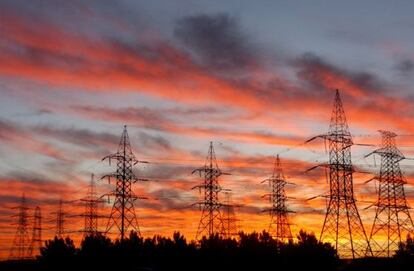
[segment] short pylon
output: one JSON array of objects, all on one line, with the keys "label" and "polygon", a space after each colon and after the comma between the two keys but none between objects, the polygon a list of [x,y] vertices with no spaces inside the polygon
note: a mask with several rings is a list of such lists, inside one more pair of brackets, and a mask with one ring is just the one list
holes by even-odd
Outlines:
[{"label": "short pylon", "polygon": [[40,253],[40,249],[42,246],[42,228],[41,219],[42,219],[41,215],[41,211],[40,207],[37,206],[35,209],[34,216],[32,232],[32,237],[28,252],[28,257],[33,257],[39,254]]},{"label": "short pylon", "polygon": [[196,169],[191,173],[199,173],[200,177],[204,177],[204,181],[203,184],[193,187],[193,189],[198,188],[200,192],[204,190],[204,198],[201,202],[195,203],[202,208],[202,214],[197,228],[196,239],[197,240],[204,236],[208,237],[216,234],[220,234],[223,230],[223,224],[221,210],[223,204],[219,200],[219,194],[222,190],[222,188],[219,184],[218,177],[224,174],[219,168],[217,162],[212,142],[210,142],[209,150],[204,167]]},{"label": "short pylon", "polygon": [[83,230],[84,236],[92,236],[97,234],[98,232],[98,217],[99,219],[98,210],[98,204],[102,201],[97,198],[97,195],[95,189],[95,185],[94,174],[91,174],[90,184],[88,194],[86,198],[80,199],[83,203],[85,208],[84,212],[81,216],[85,217],[84,218],[84,228]]},{"label": "short pylon", "polygon": [[66,214],[63,208],[63,200],[61,199],[60,198],[57,211],[55,212],[56,218],[55,225],[55,236],[59,238],[63,238],[63,236],[65,233],[65,226],[66,218],[65,220]]},{"label": "short pylon", "polygon": [[292,211],[288,210],[286,204],[287,198],[285,190],[287,183],[283,173],[282,167],[280,161],[279,155],[277,155],[275,161],[273,173],[271,177],[263,181],[268,183],[271,190],[271,193],[264,196],[268,197],[271,204],[270,208],[263,210],[270,214],[269,232],[272,237],[282,242],[292,239],[292,235],[289,221],[288,217],[288,213]]},{"label": "short pylon", "polygon": [[238,224],[237,226],[238,219],[236,218],[235,207],[235,206],[232,201],[230,192],[224,192],[225,198],[224,203],[222,207],[222,218],[223,228],[222,233],[221,235],[225,238],[233,238],[237,236],[238,234]]},{"label": "short pylon", "polygon": [[379,184],[378,191],[378,198],[375,204],[376,208],[376,212],[370,236],[370,245],[374,256],[383,257],[391,257],[398,248],[399,244],[408,233],[414,234],[414,228],[405,195],[404,186],[406,182],[400,168],[399,162],[405,158],[403,154],[397,149],[395,139],[397,135],[389,131],[380,131],[382,138],[382,147],[367,155],[376,154],[381,155],[381,166],[379,174],[376,178]]},{"label": "short pylon", "polygon": [[13,241],[13,245],[10,251],[9,259],[14,260],[19,260],[23,259],[28,258],[28,250],[30,245],[30,241],[28,229],[28,216],[27,212],[29,208],[26,205],[26,201],[24,193],[22,196],[20,205],[13,208],[18,210],[18,214],[13,216],[17,218],[17,223],[15,224],[17,227],[15,236]]}]

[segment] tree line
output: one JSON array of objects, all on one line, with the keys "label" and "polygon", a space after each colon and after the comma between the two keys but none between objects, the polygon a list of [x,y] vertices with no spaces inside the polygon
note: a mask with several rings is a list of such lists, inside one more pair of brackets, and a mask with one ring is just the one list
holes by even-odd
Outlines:
[{"label": "tree line", "polygon": [[237,238],[224,238],[218,235],[202,238],[199,242],[189,241],[179,232],[175,232],[171,238],[157,235],[151,238],[143,238],[133,231],[122,243],[118,240],[113,241],[104,235],[100,234],[85,236],[77,248],[70,237],[49,239],[40,250],[40,254],[35,260],[19,261],[8,261],[0,263],[0,270],[99,270],[209,270],[213,271],[218,270],[330,270],[407,270],[414,265],[414,240],[408,235],[406,242],[400,244],[399,248],[394,257],[390,258],[366,258],[350,261],[340,260],[335,249],[328,243],[322,243],[311,233],[301,230],[298,234],[296,240],[283,243],[273,239],[267,231],[248,233],[240,232]]}]

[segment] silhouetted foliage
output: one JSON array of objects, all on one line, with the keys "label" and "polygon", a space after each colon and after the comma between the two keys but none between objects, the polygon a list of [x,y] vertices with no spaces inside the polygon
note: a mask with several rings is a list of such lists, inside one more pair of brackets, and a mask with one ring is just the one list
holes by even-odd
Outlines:
[{"label": "silhouetted foliage", "polygon": [[394,256],[395,259],[398,259],[399,265],[400,263],[401,270],[405,270],[412,269],[414,265],[414,239],[409,235],[408,235],[405,242],[400,242],[399,247]]},{"label": "silhouetted foliage", "polygon": [[80,245],[80,248],[77,255],[79,261],[87,267],[93,266],[97,267],[101,267],[106,266],[111,263],[111,259],[113,250],[113,244],[111,240],[107,237],[99,233],[98,234],[85,236]]},{"label": "silhouetted foliage", "polygon": [[73,240],[68,237],[64,238],[53,237],[55,238],[52,240],[46,241],[45,246],[40,249],[40,254],[39,261],[46,266],[44,267],[53,269],[55,268],[66,269],[70,269],[74,263],[77,250],[76,249]]},{"label": "silhouetted foliage", "polygon": [[297,243],[290,242],[287,244],[281,244],[281,253],[283,260],[286,264],[295,268],[303,267],[321,270],[335,270],[339,263],[339,258],[335,249],[328,243],[323,243],[318,240],[313,233],[308,233],[302,230],[301,229],[297,237]]},{"label": "silhouetted foliage", "polygon": [[402,243],[394,258],[366,258],[354,260],[339,260],[335,249],[329,244],[320,242],[313,233],[308,233],[301,230],[295,240],[284,243],[279,242],[274,239],[265,231],[258,233],[254,232],[249,234],[240,232],[238,237],[225,239],[217,235],[202,238],[199,243],[187,242],[186,238],[178,232],[173,233],[172,238],[156,235],[151,238],[143,238],[133,231],[122,243],[118,240],[113,241],[102,234],[96,234],[84,237],[78,249],[73,242],[70,238],[55,238],[46,242],[37,261],[5,262],[0,262],[0,270],[89,270],[152,270],[156,271],[167,270],[265,270],[340,270],[344,271],[361,270],[367,271],[394,270],[409,270],[407,266],[413,266],[414,252],[414,241],[409,235],[406,242]]}]

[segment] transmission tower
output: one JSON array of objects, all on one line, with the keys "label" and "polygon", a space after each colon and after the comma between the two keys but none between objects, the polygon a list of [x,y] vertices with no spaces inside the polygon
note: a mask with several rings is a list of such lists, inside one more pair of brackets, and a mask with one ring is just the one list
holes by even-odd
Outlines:
[{"label": "transmission tower", "polygon": [[59,201],[58,208],[57,212],[53,213],[56,215],[55,228],[56,226],[55,232],[55,236],[59,238],[62,238],[65,232],[65,218],[66,214],[63,209],[63,202],[61,198]]},{"label": "transmission tower", "polygon": [[29,208],[26,205],[26,201],[24,193],[22,196],[20,205],[12,208],[18,210],[18,214],[12,217],[17,217],[17,223],[15,224],[17,227],[16,233],[14,238],[13,245],[10,251],[9,259],[15,260],[19,260],[23,259],[28,258],[28,250],[30,242],[29,234],[28,229],[28,216],[27,212]]},{"label": "transmission tower", "polygon": [[225,198],[224,203],[222,207],[222,224],[223,222],[222,236],[225,238],[229,238],[236,237],[238,234],[237,220],[235,212],[235,205],[233,205],[231,198],[231,193],[229,192],[224,192]]},{"label": "transmission tower", "polygon": [[287,198],[285,191],[285,187],[288,183],[285,178],[283,172],[280,161],[279,155],[277,155],[275,162],[274,169],[273,173],[271,177],[262,182],[268,182],[272,193],[264,196],[267,196],[272,205],[271,207],[265,210],[265,212],[268,212],[270,216],[269,232],[272,237],[282,242],[292,239],[292,235],[289,221],[288,217],[288,213],[293,211],[288,210],[286,206],[286,202]]},{"label": "transmission tower", "polygon": [[340,90],[336,90],[333,112],[331,118],[329,133],[312,138],[308,142],[318,137],[320,137],[327,141],[329,146],[329,163],[324,165],[328,168],[329,174],[328,178],[330,189],[327,196],[328,204],[325,218],[320,237],[321,241],[333,244],[341,258],[356,258],[365,256],[368,246],[368,254],[372,254],[368,241],[356,204],[353,187],[353,174],[354,170],[351,159],[351,147],[353,143],[349,130],[339,91]]},{"label": "transmission tower", "polygon": [[375,204],[376,208],[376,213],[370,235],[370,245],[374,256],[391,257],[398,248],[398,246],[405,234],[414,232],[413,222],[410,215],[405,195],[404,186],[406,183],[398,163],[406,157],[397,149],[395,139],[397,135],[389,131],[380,131],[382,138],[382,147],[367,155],[376,154],[381,155],[381,166],[379,176],[376,178],[379,184],[378,191],[378,198]]},{"label": "transmission tower", "polygon": [[42,236],[41,215],[41,211],[40,207],[37,206],[35,209],[32,233],[32,237],[28,252],[28,257],[32,257],[38,255],[42,246]]},{"label": "transmission tower", "polygon": [[219,193],[222,189],[218,182],[218,177],[224,174],[229,176],[229,174],[221,172],[218,166],[212,142],[210,142],[210,146],[204,167],[196,169],[191,173],[199,172],[200,177],[204,177],[204,183],[200,185],[193,187],[193,189],[198,188],[200,192],[204,189],[204,198],[202,202],[194,203],[202,208],[202,214],[199,223],[196,235],[196,240],[199,240],[203,235],[208,237],[216,234],[220,234],[223,230],[223,224],[221,212],[220,210],[223,205],[219,200]]},{"label": "transmission tower", "polygon": [[134,202],[138,199],[146,199],[138,196],[132,191],[132,184],[133,184],[139,181],[148,181],[145,179],[141,179],[136,177],[133,171],[133,166],[139,163],[148,163],[145,161],[141,161],[137,160],[134,154],[133,154],[126,126],[124,127],[117,153],[106,156],[102,160],[108,159],[110,165],[112,160],[117,160],[117,170],[110,174],[103,176],[102,178],[107,177],[109,182],[111,182],[111,177],[115,179],[116,186],[115,190],[108,194],[107,195],[115,198],[106,229],[106,233],[109,233],[114,227],[119,233],[122,243],[129,229],[133,230],[139,234],[140,232],[138,222],[135,211]]},{"label": "transmission tower", "polygon": [[98,232],[98,204],[102,201],[97,198],[96,190],[95,192],[95,187],[94,174],[91,174],[91,177],[89,189],[87,197],[81,200],[84,204],[85,209],[84,214],[81,215],[84,217],[84,228],[83,230],[84,236],[92,236],[97,234]]}]

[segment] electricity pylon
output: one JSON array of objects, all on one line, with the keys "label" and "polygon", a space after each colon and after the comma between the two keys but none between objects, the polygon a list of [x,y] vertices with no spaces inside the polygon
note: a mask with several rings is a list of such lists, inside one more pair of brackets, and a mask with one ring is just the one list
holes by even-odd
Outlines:
[{"label": "electricity pylon", "polygon": [[225,238],[232,238],[237,236],[238,234],[238,228],[237,224],[238,220],[236,217],[235,210],[235,206],[232,201],[231,198],[231,193],[229,192],[224,192],[225,198],[224,203],[222,207],[222,219],[223,227],[221,235]]},{"label": "electricity pylon", "polygon": [[218,166],[212,142],[210,142],[209,150],[204,167],[193,170],[193,174],[197,172],[199,173],[200,177],[204,177],[204,183],[200,185],[193,187],[193,189],[198,188],[200,193],[204,189],[204,200],[194,204],[199,205],[202,210],[202,214],[198,226],[196,236],[196,240],[198,240],[202,237],[205,236],[209,237],[214,235],[219,234],[223,231],[223,224],[221,212],[221,208],[223,205],[219,200],[219,194],[222,190],[222,188],[219,184],[218,177],[222,175],[230,175],[227,173],[223,173]]},{"label": "electricity pylon", "polygon": [[413,233],[414,229],[413,222],[410,215],[408,206],[405,195],[404,186],[406,182],[400,168],[399,162],[405,158],[403,154],[397,149],[395,139],[397,135],[389,131],[380,131],[382,138],[382,144],[380,148],[367,155],[378,154],[381,158],[381,166],[379,174],[375,179],[377,180],[379,185],[378,190],[378,198],[375,204],[376,208],[376,212],[369,240],[372,251],[374,256],[385,257],[391,257],[398,248],[399,243],[403,241],[404,234]]},{"label": "electricity pylon", "polygon": [[63,202],[61,198],[59,201],[58,208],[58,210],[54,213],[56,216],[55,227],[55,236],[62,239],[65,232],[65,218],[66,214],[63,209]]},{"label": "electricity pylon", "polygon": [[264,196],[269,198],[269,200],[272,205],[270,208],[263,210],[269,213],[270,217],[269,229],[269,233],[271,236],[279,241],[284,242],[292,239],[292,235],[289,221],[288,217],[288,213],[293,211],[288,210],[286,204],[287,198],[285,190],[285,187],[288,183],[285,178],[281,165],[279,155],[276,156],[275,163],[273,173],[271,177],[262,182],[268,182],[271,192],[271,193]]},{"label": "electricity pylon", "polygon": [[28,228],[28,216],[27,212],[29,208],[26,205],[26,201],[24,193],[22,196],[20,205],[12,208],[18,210],[18,214],[12,217],[17,217],[17,223],[15,224],[17,227],[15,236],[13,241],[13,245],[10,251],[9,259],[14,260],[19,260],[23,259],[28,258],[28,251],[30,243]]},{"label": "electricity pylon", "polygon": [[115,198],[105,232],[109,233],[114,227],[119,234],[122,243],[129,229],[130,229],[140,234],[139,226],[135,210],[134,202],[138,199],[144,199],[146,198],[137,196],[132,190],[132,184],[133,184],[139,181],[148,181],[145,179],[141,179],[136,177],[132,167],[138,163],[147,163],[149,162],[137,160],[132,151],[126,125],[124,127],[117,153],[106,156],[102,160],[108,159],[110,165],[112,160],[117,160],[117,168],[115,172],[106,175],[101,178],[107,177],[110,184],[111,178],[115,178],[115,190],[105,196],[111,196]]},{"label": "electricity pylon", "polygon": [[42,246],[42,235],[41,214],[41,210],[38,206],[35,208],[33,225],[32,232],[32,237],[28,252],[28,257],[33,257],[39,254],[40,253],[40,249]]},{"label": "electricity pylon", "polygon": [[330,188],[329,195],[326,196],[328,200],[328,204],[325,218],[321,232],[320,241],[331,243],[337,251],[341,258],[354,258],[365,257],[368,246],[368,255],[371,255],[371,251],[366,233],[363,226],[356,204],[353,185],[353,175],[354,169],[352,165],[351,154],[351,147],[353,143],[347,122],[340,95],[338,90],[336,90],[334,103],[329,132],[310,139],[307,142],[319,137],[328,142],[329,148],[329,163],[323,165],[328,169],[329,173],[328,179]]},{"label": "electricity pylon", "polygon": [[89,189],[87,197],[80,200],[83,202],[85,208],[84,212],[81,216],[85,217],[84,218],[84,228],[83,230],[84,236],[92,236],[97,234],[98,232],[98,217],[99,219],[98,210],[98,204],[103,201],[97,198],[97,193],[96,195],[95,187],[94,174],[91,174],[91,177]]}]

